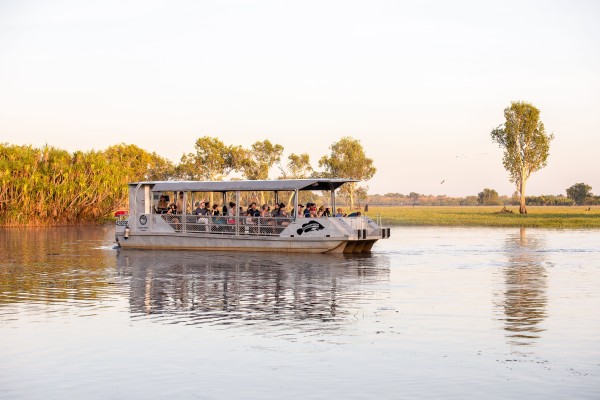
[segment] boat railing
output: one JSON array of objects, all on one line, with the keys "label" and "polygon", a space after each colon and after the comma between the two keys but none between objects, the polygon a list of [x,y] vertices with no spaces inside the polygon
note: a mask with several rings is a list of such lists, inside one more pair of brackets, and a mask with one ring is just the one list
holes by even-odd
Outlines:
[{"label": "boat railing", "polygon": [[189,215],[167,214],[163,214],[159,216],[165,221],[177,232],[183,232],[193,234],[197,233],[202,234],[241,235],[270,236],[279,236],[284,229],[294,220],[290,217],[280,217],[216,216]]},{"label": "boat railing", "polygon": [[390,231],[388,227],[384,227],[380,213],[373,219],[367,216],[349,217],[336,217],[341,220],[342,220],[352,228],[356,232],[361,232],[358,236],[378,236],[384,238],[389,237],[389,233]]}]

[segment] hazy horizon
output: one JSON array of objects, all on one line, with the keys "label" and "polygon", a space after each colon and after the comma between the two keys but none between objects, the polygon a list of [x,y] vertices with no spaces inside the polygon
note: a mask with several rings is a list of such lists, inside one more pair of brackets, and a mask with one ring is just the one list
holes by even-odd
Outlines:
[{"label": "hazy horizon", "polygon": [[0,2],[0,143],[40,146],[47,144],[70,151],[100,149],[123,142],[133,144],[178,162],[183,153],[193,152],[196,138],[215,135],[228,144],[250,146],[254,141],[268,139],[285,147],[283,164],[290,153],[309,153],[314,169],[331,144],[346,135],[359,139],[379,171],[367,184],[370,194],[416,193],[465,197],[489,188],[509,197],[515,189],[502,165],[502,151],[490,138],[491,130],[504,122],[503,111],[514,100],[528,101],[540,109],[547,133],[554,133],[547,167],[531,175],[526,195],[561,194],[574,183],[584,182],[600,195],[600,164],[595,157],[600,144],[600,24],[600,4],[592,1],[561,2],[508,1],[498,5],[465,0],[454,2],[332,1],[318,2],[264,1],[249,3],[238,1],[165,2],[69,1]]}]

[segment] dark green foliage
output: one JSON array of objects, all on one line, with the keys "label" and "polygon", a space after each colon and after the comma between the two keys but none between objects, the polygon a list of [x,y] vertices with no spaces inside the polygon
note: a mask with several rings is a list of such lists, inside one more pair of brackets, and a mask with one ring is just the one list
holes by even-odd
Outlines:
[{"label": "dark green foliage", "polygon": [[493,205],[501,205],[504,203],[500,199],[499,195],[495,190],[486,188],[478,194],[478,205],[490,206]]},{"label": "dark green foliage", "polygon": [[591,192],[592,187],[583,183],[577,183],[566,189],[567,196],[571,199],[577,204],[582,205],[580,204],[585,204],[588,199],[592,200],[593,195]]},{"label": "dark green foliage", "polygon": [[[327,156],[323,156],[319,161],[319,166],[325,169],[320,175],[327,177],[344,178],[355,179],[361,181],[366,181],[372,178],[377,171],[373,164],[373,160],[367,157],[359,140],[354,139],[350,137],[343,137],[337,142],[333,143],[330,147],[331,153]],[[357,189],[357,184],[355,182],[346,184],[340,188],[340,195],[349,197],[351,207],[353,207]]]}]

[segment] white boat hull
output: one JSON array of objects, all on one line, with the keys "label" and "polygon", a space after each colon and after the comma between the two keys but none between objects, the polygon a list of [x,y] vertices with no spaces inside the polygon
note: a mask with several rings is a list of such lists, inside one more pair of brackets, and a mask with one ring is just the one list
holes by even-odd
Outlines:
[{"label": "white boat hull", "polygon": [[[123,233],[117,233],[117,240],[122,249],[163,249],[196,250],[234,251],[257,252],[265,251],[276,252],[326,253],[342,253],[350,240],[317,237],[313,238],[296,238],[232,235],[228,236],[214,235],[199,235],[147,233],[140,233],[132,234],[126,239]],[[370,242],[366,240],[362,242]]]}]

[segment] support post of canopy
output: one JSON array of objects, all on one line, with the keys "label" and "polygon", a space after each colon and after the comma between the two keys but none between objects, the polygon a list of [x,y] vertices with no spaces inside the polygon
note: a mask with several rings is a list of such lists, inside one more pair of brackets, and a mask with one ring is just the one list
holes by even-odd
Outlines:
[{"label": "support post of canopy", "polygon": [[279,202],[279,195],[278,191],[274,191],[274,195],[275,201],[276,206],[278,206]]},{"label": "support post of canopy", "polygon": [[187,198],[188,192],[183,192],[183,196],[182,206],[183,210],[179,211],[181,212],[181,220],[182,218],[181,224],[182,228],[182,232],[185,233],[187,229]]},{"label": "support post of canopy", "polygon": [[236,191],[236,199],[234,212],[235,218],[235,235],[239,235],[240,228],[239,230],[240,221],[239,207],[240,201],[240,191]]},{"label": "support post of canopy", "polygon": [[334,215],[337,213],[336,202],[335,193],[335,189],[332,188],[331,193],[331,197],[332,215]]},{"label": "support post of canopy", "polygon": [[294,192],[294,199],[293,210],[294,220],[295,222],[298,218],[298,213],[299,193],[298,189],[297,188]]}]

